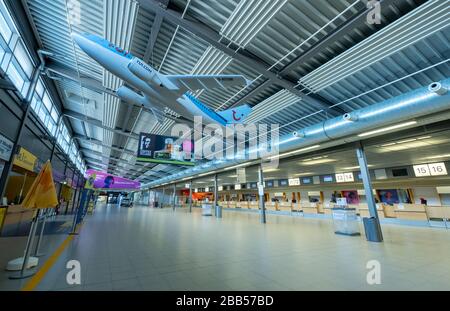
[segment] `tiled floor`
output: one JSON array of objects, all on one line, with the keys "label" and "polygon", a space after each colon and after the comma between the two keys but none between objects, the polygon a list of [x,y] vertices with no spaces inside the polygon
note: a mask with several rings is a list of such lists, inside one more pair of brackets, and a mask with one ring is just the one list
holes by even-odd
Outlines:
[{"label": "tiled floor", "polygon": [[[383,225],[385,243],[368,243],[363,236],[355,237],[335,235],[331,220],[272,215],[268,215],[268,224],[259,224],[259,214],[227,211],[222,219],[201,216],[201,211],[196,209],[190,215],[186,210],[158,209],[139,207],[127,208],[103,207],[97,209],[94,215],[88,217],[79,234],[71,243],[39,285],[36,290],[450,290],[450,230],[390,225]],[[66,262],[73,259],[81,262],[81,285],[68,285],[66,281]],[[381,265],[381,285],[369,285],[366,281],[367,270],[366,265],[369,260],[378,260]]]}]

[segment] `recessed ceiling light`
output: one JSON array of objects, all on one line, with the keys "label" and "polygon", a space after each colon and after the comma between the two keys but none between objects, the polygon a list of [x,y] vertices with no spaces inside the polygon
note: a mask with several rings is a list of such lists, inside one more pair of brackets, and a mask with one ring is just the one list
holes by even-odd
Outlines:
[{"label": "recessed ceiling light", "polygon": [[335,162],[337,160],[332,159],[328,159],[324,158],[326,159],[320,159],[307,161],[303,161],[298,164],[303,165],[311,165],[322,164],[331,162]]},{"label": "recessed ceiling light", "polygon": [[[349,170],[358,169],[360,168],[359,164],[358,166],[354,166],[350,167],[341,168],[341,170]],[[370,165],[366,165],[369,167],[373,167],[375,165],[368,164]]]},{"label": "recessed ceiling light", "polygon": [[380,133],[385,132],[396,129],[409,126],[412,125],[417,124],[417,121],[411,121],[403,123],[385,127],[378,129],[366,132],[357,135],[360,137],[370,136],[371,135]]},{"label": "recessed ceiling light", "polygon": [[450,154],[441,154],[443,155],[438,155],[426,157],[425,159],[434,159],[443,158],[450,157]]}]

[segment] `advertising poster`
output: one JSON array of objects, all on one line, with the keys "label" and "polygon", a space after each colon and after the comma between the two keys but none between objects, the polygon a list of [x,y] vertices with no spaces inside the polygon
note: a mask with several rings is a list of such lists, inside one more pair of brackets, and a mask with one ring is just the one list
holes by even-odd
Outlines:
[{"label": "advertising poster", "polygon": [[359,197],[357,191],[358,190],[345,190],[341,192],[344,198],[346,198],[347,204],[359,204]]},{"label": "advertising poster", "polygon": [[140,182],[133,181],[125,178],[109,174],[105,172],[97,171],[90,169],[86,171],[87,180],[84,188],[91,189],[92,185],[96,189],[140,189]]},{"label": "advertising poster", "polygon": [[386,189],[384,190],[377,190],[381,202],[386,204],[391,205],[398,203],[399,203],[399,199],[398,195],[397,190],[393,189]]},{"label": "advertising poster", "polygon": [[193,142],[189,139],[181,141],[175,137],[157,135],[145,133],[140,133],[139,138],[138,152],[136,161],[147,162],[192,166],[196,164],[192,161],[194,152]]}]

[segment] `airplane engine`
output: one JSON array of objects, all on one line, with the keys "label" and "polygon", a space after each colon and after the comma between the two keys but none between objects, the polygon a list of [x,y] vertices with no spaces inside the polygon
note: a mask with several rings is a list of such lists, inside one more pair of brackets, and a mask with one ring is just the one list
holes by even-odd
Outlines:
[{"label": "airplane engine", "polygon": [[116,93],[118,97],[125,101],[129,103],[132,103],[138,105],[144,105],[145,103],[145,98],[129,88],[125,86],[122,86],[117,89]]},{"label": "airplane engine", "polygon": [[128,69],[136,76],[142,80],[148,83],[152,82],[157,84],[161,84],[157,71],[152,68],[152,67],[136,57],[132,59],[128,65]]}]

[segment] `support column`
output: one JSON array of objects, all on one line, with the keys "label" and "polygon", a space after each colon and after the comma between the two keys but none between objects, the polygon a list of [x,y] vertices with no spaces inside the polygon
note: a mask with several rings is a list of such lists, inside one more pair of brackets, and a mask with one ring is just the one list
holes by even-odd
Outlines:
[{"label": "support column", "polygon": [[215,214],[216,218],[222,218],[222,207],[218,205],[218,185],[217,174],[215,174],[214,177],[214,206]]},{"label": "support column", "polygon": [[12,163],[15,155],[20,144],[25,126],[28,119],[28,116],[31,110],[31,105],[30,105],[33,93],[40,75],[44,67],[44,64],[41,64],[35,71],[31,82],[30,87],[24,100],[21,105],[24,107],[22,116],[17,134],[14,143],[9,161],[5,162],[5,163],[0,179],[0,198],[3,198],[5,189],[6,189],[6,184],[13,165]]},{"label": "support column", "polygon": [[378,215],[376,205],[373,194],[373,190],[366,157],[365,153],[364,148],[361,142],[358,142],[356,152],[358,160],[364,187],[365,193],[366,198],[370,215],[370,216],[374,218],[374,230],[377,237],[375,241],[380,242],[384,241],[383,240],[382,232]]},{"label": "support column", "polygon": [[163,187],[162,195],[160,208],[163,208],[163,204],[165,195],[165,187]]},{"label": "support column", "polygon": [[260,222],[262,223],[266,223],[266,214],[265,210],[264,193],[264,180],[263,175],[262,164],[260,164],[258,170],[258,190],[259,198],[260,218]]},{"label": "support column", "polygon": [[189,185],[189,212],[192,213],[192,180],[190,180]]},{"label": "support column", "polygon": [[174,183],[173,188],[173,209],[175,212],[175,208],[176,194],[176,183]]}]

